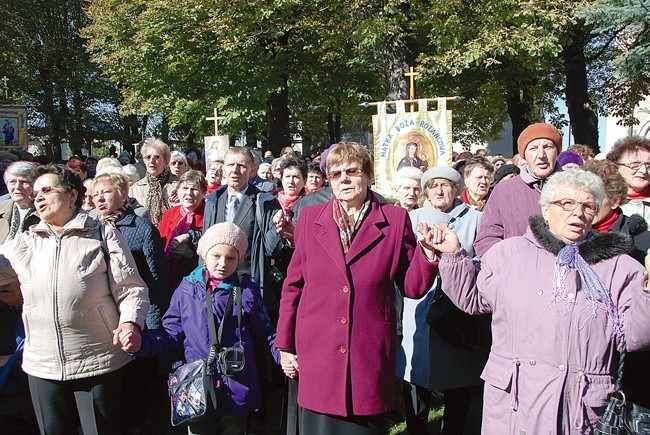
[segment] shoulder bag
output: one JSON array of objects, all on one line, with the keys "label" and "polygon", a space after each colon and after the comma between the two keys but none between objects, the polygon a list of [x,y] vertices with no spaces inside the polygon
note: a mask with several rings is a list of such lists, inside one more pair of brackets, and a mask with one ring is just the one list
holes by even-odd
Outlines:
[{"label": "shoulder bag", "polygon": [[626,357],[626,344],[624,340],[622,350],[620,354],[617,376],[615,383],[615,390],[606,408],[605,412],[599,421],[597,425],[595,433],[605,435],[650,435],[650,409],[641,406],[627,400],[622,388],[622,377],[625,355]]}]

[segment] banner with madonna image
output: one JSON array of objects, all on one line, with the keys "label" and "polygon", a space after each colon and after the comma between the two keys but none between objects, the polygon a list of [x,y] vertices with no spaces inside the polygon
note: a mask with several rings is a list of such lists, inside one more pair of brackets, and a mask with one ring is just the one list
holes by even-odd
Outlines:
[{"label": "banner with madonna image", "polygon": [[418,110],[414,112],[406,112],[404,101],[396,101],[396,113],[390,114],[386,113],[386,102],[378,102],[378,114],[373,116],[374,159],[376,190],[382,195],[388,197],[395,197],[393,182],[396,172],[403,167],[415,167],[423,171],[434,166],[452,166],[452,112],[446,108],[446,99],[440,97],[437,101],[437,111],[428,111],[427,99],[418,99]]}]

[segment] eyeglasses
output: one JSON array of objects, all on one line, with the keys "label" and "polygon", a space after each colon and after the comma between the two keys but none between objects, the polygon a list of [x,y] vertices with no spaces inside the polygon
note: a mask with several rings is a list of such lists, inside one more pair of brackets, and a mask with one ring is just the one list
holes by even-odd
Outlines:
[{"label": "eyeglasses", "polygon": [[344,173],[349,177],[359,177],[363,174],[363,170],[361,168],[355,167],[351,167],[353,168],[348,168],[344,170],[338,170],[329,172],[329,176],[328,174],[330,180],[339,180],[343,173]]},{"label": "eyeglasses", "polygon": [[644,166],[646,170],[650,172],[650,162],[631,162],[629,163],[617,163],[617,165],[622,166],[624,166],[634,171],[638,171],[641,167],[642,166]]},{"label": "eyeglasses", "polygon": [[148,161],[150,160],[157,161],[161,159],[161,156],[152,154],[149,154],[143,157],[143,159]]},{"label": "eyeglasses", "polygon": [[43,194],[43,196],[47,196],[55,192],[60,192],[58,193],[66,192],[66,190],[64,189],[57,189],[56,187],[50,186],[46,186],[38,190],[33,190],[33,191],[30,195],[31,198],[34,199],[38,196],[39,192]]},{"label": "eyeglasses", "polygon": [[582,207],[582,209],[586,215],[596,215],[600,208],[598,204],[594,202],[581,202],[571,199],[560,199],[562,200],[553,201],[549,203],[561,207],[565,211],[574,211],[580,204]]}]

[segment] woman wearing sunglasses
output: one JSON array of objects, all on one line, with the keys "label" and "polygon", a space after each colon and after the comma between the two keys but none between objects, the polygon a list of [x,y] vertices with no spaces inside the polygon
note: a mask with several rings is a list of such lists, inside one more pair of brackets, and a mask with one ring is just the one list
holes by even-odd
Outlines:
[{"label": "woman wearing sunglasses", "polygon": [[[369,188],[374,177],[370,156],[366,148],[356,143],[344,142],[331,149],[327,159],[327,171],[334,197],[325,203],[302,209],[295,230],[295,249],[283,287],[277,336],[275,345],[281,352],[283,370],[290,378],[299,378],[298,403],[302,408],[300,432],[307,434],[385,434],[388,430],[388,412],[394,408],[394,395],[397,341],[395,287],[408,297],[421,297],[432,285],[437,269],[433,253],[426,241],[417,243],[406,210],[387,204],[380,204]],[[428,235],[428,227],[424,223],[420,232]]]}]

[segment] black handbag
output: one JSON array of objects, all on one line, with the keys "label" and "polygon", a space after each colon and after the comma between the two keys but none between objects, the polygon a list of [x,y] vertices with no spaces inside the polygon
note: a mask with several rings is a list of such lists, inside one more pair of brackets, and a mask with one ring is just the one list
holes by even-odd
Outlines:
[{"label": "black handbag", "polygon": [[[224,322],[228,312],[232,307],[233,299],[237,299],[239,313],[238,318],[241,329],[241,288],[237,279],[221,321],[218,335],[217,335],[208,280],[207,270],[204,270],[204,279],[206,287],[206,305],[211,343],[207,358],[201,359],[184,364],[179,367],[169,376],[168,389],[171,405],[171,426],[178,426],[196,423],[216,413],[218,405],[216,390],[218,388],[219,374],[215,371],[217,359],[225,350],[219,351],[219,345],[221,340]],[[230,367],[233,372],[239,372],[243,367],[243,346],[242,348],[240,365],[234,364],[228,357],[220,358],[220,363]],[[223,372],[228,375],[233,375]]]},{"label": "black handbag", "polygon": [[627,400],[622,388],[622,376],[625,357],[627,352],[625,340],[620,355],[616,381],[615,382],[615,390],[606,408],[605,412],[599,421],[596,428],[595,433],[605,435],[650,435],[650,409],[641,406]]}]

